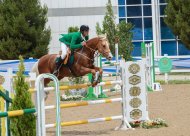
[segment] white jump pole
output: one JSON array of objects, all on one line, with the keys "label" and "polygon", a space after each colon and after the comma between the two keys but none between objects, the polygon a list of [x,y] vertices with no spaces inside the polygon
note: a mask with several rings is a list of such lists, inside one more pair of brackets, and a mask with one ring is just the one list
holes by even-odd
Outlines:
[{"label": "white jump pole", "polygon": [[35,85],[37,89],[36,103],[37,117],[37,123],[36,127],[37,136],[46,136],[45,119],[45,105],[44,98],[45,100],[44,85],[44,80],[45,78],[49,78],[53,80],[55,84],[56,101],[56,136],[60,136],[61,134],[61,127],[60,110],[60,97],[59,82],[57,78],[54,75],[50,74],[42,74],[37,77]]}]

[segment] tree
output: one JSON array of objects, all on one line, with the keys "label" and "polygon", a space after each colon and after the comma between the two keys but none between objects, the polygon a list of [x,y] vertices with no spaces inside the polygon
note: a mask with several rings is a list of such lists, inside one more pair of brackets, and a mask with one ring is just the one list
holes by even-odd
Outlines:
[{"label": "tree", "polygon": [[114,53],[115,55],[115,43],[116,27],[115,19],[116,17],[114,15],[112,7],[111,0],[108,0],[108,2],[106,6],[106,10],[107,8],[105,15],[102,25],[103,25],[103,28],[102,33],[107,34],[107,37],[110,44],[110,49],[113,55]]},{"label": "tree", "polygon": [[189,19],[190,13],[190,0],[167,0],[168,3],[165,9],[165,13],[166,17],[165,16],[164,20],[167,25],[172,31],[175,35],[179,37],[184,45],[189,49],[190,49],[190,17]]},{"label": "tree", "polygon": [[123,58],[127,61],[131,61],[132,59],[131,54],[133,50],[133,46],[132,41],[133,33],[131,31],[133,27],[134,26],[130,23],[126,23],[126,21],[121,21],[117,26],[118,30],[117,35],[119,37],[118,40],[118,50],[119,54],[123,56]]},{"label": "tree", "polygon": [[[34,108],[34,106],[31,99],[31,95],[29,91],[29,87],[27,83],[25,81],[25,77],[23,74],[25,70],[22,57],[19,57],[20,59],[19,72],[18,70],[17,75],[15,81],[15,92],[16,94],[13,100],[13,102],[9,110],[17,110]],[[36,119],[34,114],[26,114],[26,115],[15,117],[10,118],[10,129],[13,136],[35,136],[36,134]]]},{"label": "tree", "polygon": [[97,21],[96,26],[96,34],[99,35],[103,34],[102,30],[99,23]]},{"label": "tree", "polygon": [[68,33],[74,32],[78,32],[79,30],[80,29],[76,26],[74,27],[69,27],[68,29]]},{"label": "tree", "polygon": [[109,0],[108,0],[107,7],[106,15],[105,16],[102,25],[102,29],[99,23],[96,23],[96,32],[98,35],[103,34],[107,34],[107,37],[110,44],[110,47],[112,54],[115,54],[115,44],[118,43],[119,53],[119,55],[122,55],[125,60],[131,60],[131,54],[133,50],[133,48],[132,39],[133,35],[131,31],[133,29],[133,25],[131,23],[127,23],[124,21],[122,21],[118,24],[115,23],[115,17],[113,13],[111,1]]},{"label": "tree", "polygon": [[50,39],[50,29],[45,27],[47,20],[47,8],[46,6],[42,7],[40,4],[39,0],[3,0],[0,4],[0,59],[18,59],[18,56],[21,55],[25,58],[34,57],[34,58],[38,58],[48,53],[48,46]]}]

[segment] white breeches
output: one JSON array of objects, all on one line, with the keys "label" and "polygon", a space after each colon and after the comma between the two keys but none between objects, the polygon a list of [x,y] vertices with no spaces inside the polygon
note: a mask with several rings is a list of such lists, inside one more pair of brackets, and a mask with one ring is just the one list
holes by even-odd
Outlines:
[{"label": "white breeches", "polygon": [[67,45],[63,43],[61,43],[61,50],[62,52],[61,57],[63,60],[66,56],[67,52]]}]

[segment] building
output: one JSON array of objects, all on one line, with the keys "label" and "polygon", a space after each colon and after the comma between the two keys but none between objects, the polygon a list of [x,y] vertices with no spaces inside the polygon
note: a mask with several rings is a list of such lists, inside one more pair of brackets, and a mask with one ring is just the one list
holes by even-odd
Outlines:
[{"label": "building", "polygon": [[[51,33],[52,39],[50,43],[49,50],[50,53],[58,53],[60,49],[59,36],[62,33],[67,33],[68,28],[71,26],[76,26],[80,27],[80,25],[85,24],[89,25],[90,29],[90,36],[91,38],[96,36],[96,31],[95,27],[97,22],[102,22],[105,14],[107,0],[41,0],[42,4],[46,4],[48,7],[48,21],[47,26],[51,26]],[[114,13],[117,17],[117,21],[118,19],[117,4],[117,0],[111,0],[113,7]]]},{"label": "building", "polygon": [[[114,13],[117,18],[116,21],[117,23],[122,20],[133,23],[134,25],[133,34],[134,32],[133,42],[135,46],[133,54],[135,56],[141,56],[141,51],[140,46],[141,42],[154,42],[155,46],[155,55],[162,55],[166,54],[171,55],[186,55],[190,54],[190,51],[185,48],[182,44],[179,39],[174,36],[171,31],[166,25],[163,20],[164,16],[164,9],[166,6],[165,0],[111,0],[113,7]],[[48,15],[49,20],[47,25],[51,27],[52,33],[52,39],[50,45],[50,53],[57,53],[60,49],[59,34],[63,33],[67,33],[68,27],[73,26],[79,26],[83,24],[88,24],[90,27],[90,37],[96,36],[96,31],[95,27],[97,22],[102,22],[105,14],[107,0],[46,0],[41,0],[42,4],[46,4],[49,8]]]}]

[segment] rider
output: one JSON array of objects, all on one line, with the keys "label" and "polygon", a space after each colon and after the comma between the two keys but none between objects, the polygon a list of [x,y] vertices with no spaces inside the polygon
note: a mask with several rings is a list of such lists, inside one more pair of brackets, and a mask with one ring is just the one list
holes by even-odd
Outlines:
[{"label": "rider", "polygon": [[71,49],[72,50],[76,49],[81,48],[84,46],[86,46],[86,42],[89,38],[89,27],[86,25],[82,25],[79,32],[74,32],[66,34],[61,34],[62,36],[59,40],[61,43],[61,48],[62,54],[56,58],[56,68],[54,73],[57,73],[59,68],[67,54],[67,47]]}]

